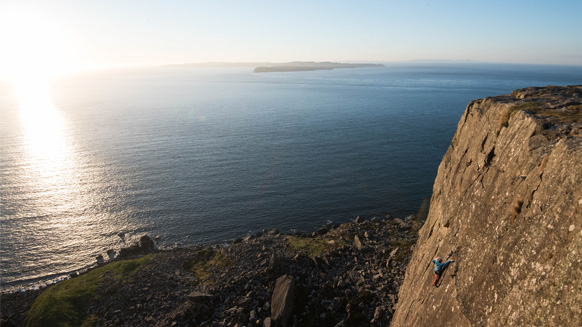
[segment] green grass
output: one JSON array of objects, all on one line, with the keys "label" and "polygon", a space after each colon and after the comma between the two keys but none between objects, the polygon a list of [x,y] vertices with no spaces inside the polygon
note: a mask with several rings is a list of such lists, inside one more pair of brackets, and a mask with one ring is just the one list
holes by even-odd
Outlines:
[{"label": "green grass", "polygon": [[582,104],[577,104],[566,107],[566,110],[556,110],[540,108],[535,109],[531,110],[537,115],[550,117],[555,118],[563,122],[569,123],[578,122],[582,122]]},{"label": "green grass", "polygon": [[202,249],[196,253],[194,257],[183,266],[194,275],[198,279],[199,283],[208,284],[212,284],[213,272],[218,269],[233,265],[232,260],[223,254],[222,251],[211,249]]},{"label": "green grass", "polygon": [[346,242],[343,240],[333,240],[335,241],[334,245],[329,243],[329,239],[320,237],[310,238],[306,238],[291,236],[287,236],[286,239],[288,243],[288,247],[291,251],[304,254],[312,258],[320,254],[329,252],[333,249],[343,245]]},{"label": "green grass", "polygon": [[509,107],[504,110],[501,115],[499,121],[499,131],[503,127],[508,127],[510,118],[518,111],[535,111],[540,109],[546,105],[542,102],[527,102],[518,105],[514,105]]},{"label": "green grass", "polygon": [[26,326],[32,327],[39,326],[48,327],[93,326],[96,322],[96,317],[90,316],[85,319],[85,312],[86,308],[95,298],[97,289],[102,282],[108,278],[113,278],[116,280],[128,278],[136,272],[142,264],[151,259],[154,255],[149,255],[138,259],[114,262],[92,270],[75,278],[63,281],[49,287],[37,297],[27,314],[27,322]]}]

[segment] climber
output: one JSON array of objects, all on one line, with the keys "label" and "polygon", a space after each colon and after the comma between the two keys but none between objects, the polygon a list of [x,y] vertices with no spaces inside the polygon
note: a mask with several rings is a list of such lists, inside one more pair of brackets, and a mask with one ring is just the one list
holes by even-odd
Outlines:
[{"label": "climber", "polygon": [[434,281],[433,286],[437,287],[437,283],[440,278],[442,274],[451,262],[452,263],[456,261],[450,260],[444,263],[442,263],[442,259],[439,257],[437,257],[431,262],[435,264],[434,274]]}]

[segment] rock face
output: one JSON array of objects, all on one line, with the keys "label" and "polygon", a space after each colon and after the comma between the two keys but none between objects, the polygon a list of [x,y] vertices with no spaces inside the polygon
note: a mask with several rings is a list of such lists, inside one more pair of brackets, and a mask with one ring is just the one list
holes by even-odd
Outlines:
[{"label": "rock face", "polygon": [[[473,101],[467,107],[450,146],[440,165],[434,186],[428,218],[420,233],[418,242],[407,270],[405,280],[399,292],[399,301],[391,326],[582,326],[582,205],[582,86],[521,89],[507,95]],[[454,261],[443,274],[438,287],[433,287],[432,259],[436,256],[446,258],[452,250]]]}]

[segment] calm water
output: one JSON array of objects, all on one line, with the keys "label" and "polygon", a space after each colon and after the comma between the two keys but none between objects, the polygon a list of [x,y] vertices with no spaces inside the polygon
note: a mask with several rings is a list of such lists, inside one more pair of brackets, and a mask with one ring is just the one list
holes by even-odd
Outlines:
[{"label": "calm water", "polygon": [[[430,197],[438,165],[449,144],[463,110],[470,100],[509,92],[527,86],[582,84],[582,67],[469,64],[393,64],[383,68],[287,73],[253,74],[250,68],[151,68],[93,73],[60,79],[47,88],[32,83],[21,89],[0,84],[0,170],[1,266],[2,288],[29,286],[94,264],[96,255],[124,246],[142,234],[159,235],[162,246],[221,242],[274,226],[284,231],[295,229],[308,231],[327,222],[345,222],[359,215],[367,216],[391,214],[401,216],[415,213],[423,200]],[[124,240],[117,236],[119,232],[128,233]]]}]

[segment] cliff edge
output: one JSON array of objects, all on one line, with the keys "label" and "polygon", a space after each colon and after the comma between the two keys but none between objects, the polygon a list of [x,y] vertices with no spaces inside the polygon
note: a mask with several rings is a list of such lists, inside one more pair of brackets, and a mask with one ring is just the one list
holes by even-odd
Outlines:
[{"label": "cliff edge", "polygon": [[[505,95],[473,101],[466,108],[451,144],[439,167],[427,220],[422,229],[399,294],[399,301],[391,326],[582,326],[582,86],[557,87],[550,86],[542,88],[525,88]],[[437,255],[446,259],[452,250],[451,260],[455,260],[443,274],[437,286],[433,286],[433,260]]]}]

